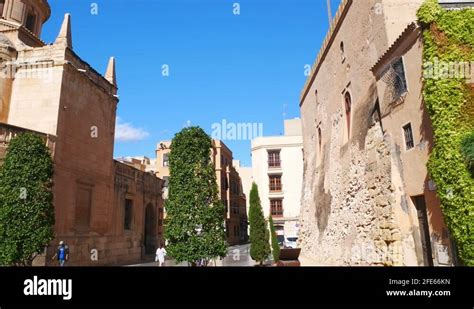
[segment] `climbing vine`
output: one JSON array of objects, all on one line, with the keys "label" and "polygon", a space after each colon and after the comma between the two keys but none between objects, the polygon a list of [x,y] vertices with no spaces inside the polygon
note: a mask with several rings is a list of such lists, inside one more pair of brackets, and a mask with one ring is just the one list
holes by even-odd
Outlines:
[{"label": "climbing vine", "polygon": [[[469,83],[470,64],[474,62],[474,10],[468,9],[447,11],[441,8],[437,0],[426,0],[419,10],[417,15],[419,21],[423,28],[423,39],[424,43],[423,58],[425,73],[423,90],[424,100],[432,122],[434,133],[434,146],[428,162],[428,169],[431,177],[437,186],[437,192],[441,202],[441,207],[447,224],[456,243],[459,257],[465,265],[474,266],[474,177],[470,172],[469,153],[472,165],[472,133],[474,128],[473,95],[472,81]],[[431,71],[431,75],[426,75],[426,67],[434,68],[432,63],[436,63],[436,69]]]}]

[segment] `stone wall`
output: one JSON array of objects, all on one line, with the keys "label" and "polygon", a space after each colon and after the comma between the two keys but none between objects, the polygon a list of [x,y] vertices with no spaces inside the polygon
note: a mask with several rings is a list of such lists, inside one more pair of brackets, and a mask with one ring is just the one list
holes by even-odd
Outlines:
[{"label": "stone wall", "polygon": [[[413,219],[407,205],[406,194],[401,175],[400,150],[393,141],[392,132],[385,130],[376,107],[378,102],[377,84],[371,68],[393,43],[395,33],[401,33],[412,19],[396,17],[406,8],[395,8],[393,0],[368,1],[344,1],[313,68],[313,73],[302,92],[301,109],[303,128],[304,158],[304,177],[302,195],[301,223],[299,241],[303,256],[308,257],[317,265],[418,265]],[[352,101],[349,128],[346,119],[345,94],[350,94]],[[406,5],[407,16],[414,16],[420,0]]]}]

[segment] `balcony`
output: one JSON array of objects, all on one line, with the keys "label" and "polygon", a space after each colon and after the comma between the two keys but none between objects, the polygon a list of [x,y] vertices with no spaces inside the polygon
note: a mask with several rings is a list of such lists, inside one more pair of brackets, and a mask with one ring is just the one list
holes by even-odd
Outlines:
[{"label": "balcony", "polygon": [[275,160],[268,160],[268,168],[271,169],[280,169],[281,167],[281,160],[277,159],[273,159]]}]

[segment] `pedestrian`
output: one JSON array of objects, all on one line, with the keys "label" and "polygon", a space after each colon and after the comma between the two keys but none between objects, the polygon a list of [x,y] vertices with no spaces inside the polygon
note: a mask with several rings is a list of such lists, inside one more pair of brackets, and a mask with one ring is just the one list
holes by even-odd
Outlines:
[{"label": "pedestrian", "polygon": [[69,250],[68,246],[63,242],[65,241],[60,241],[56,252],[52,259],[53,260],[57,259],[59,261],[59,265],[62,267],[64,267],[69,258]]},{"label": "pedestrian", "polygon": [[162,267],[164,263],[165,259],[165,257],[167,253],[165,249],[161,243],[160,246],[157,250],[156,253],[155,262],[157,261],[159,263],[159,267]]}]

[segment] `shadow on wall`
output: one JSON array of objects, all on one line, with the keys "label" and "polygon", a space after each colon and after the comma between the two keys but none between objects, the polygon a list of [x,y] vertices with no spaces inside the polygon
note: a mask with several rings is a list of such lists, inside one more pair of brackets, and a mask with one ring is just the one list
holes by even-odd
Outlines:
[{"label": "shadow on wall", "polygon": [[319,173],[319,177],[316,185],[314,198],[315,206],[315,216],[317,221],[319,233],[319,238],[321,239],[327,226],[328,222],[329,215],[331,211],[332,194],[326,192],[324,188],[325,171],[324,167],[327,167],[329,163],[327,159],[328,158],[329,148],[325,144],[323,152],[323,164]]}]

